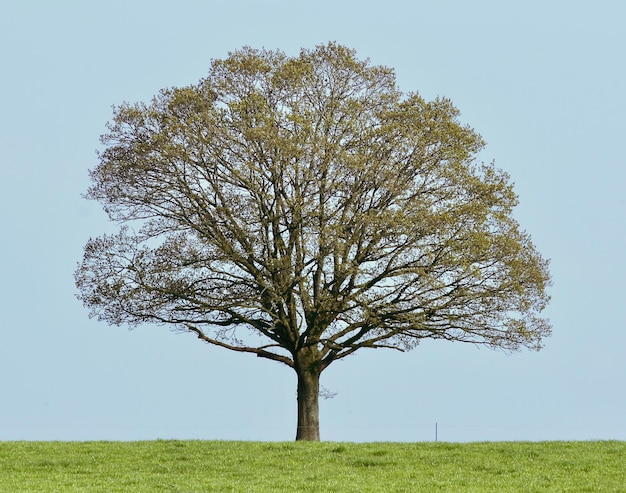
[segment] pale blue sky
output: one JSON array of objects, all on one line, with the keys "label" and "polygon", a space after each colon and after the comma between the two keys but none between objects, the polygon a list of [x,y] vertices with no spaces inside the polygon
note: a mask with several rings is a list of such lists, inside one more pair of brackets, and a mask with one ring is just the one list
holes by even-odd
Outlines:
[{"label": "pale blue sky", "polygon": [[0,204],[2,208],[0,255],[0,440],[125,440],[167,438],[290,440],[295,436],[295,374],[279,364],[203,345],[194,336],[173,334],[160,327],[142,327],[131,332],[88,319],[87,312],[76,299],[72,275],[87,239],[113,229],[98,204],[81,199],[112,104],[148,100],[162,87],[193,83],[206,74],[209,62],[245,45],[283,50],[289,54],[333,40],[356,49],[360,57],[395,68],[401,88],[430,98],[448,96],[462,112],[461,119],[481,133],[488,144],[482,156],[510,173],[521,201],[516,215],[545,257],[552,258],[553,300],[547,312],[555,328],[543,351],[510,354],[445,342],[427,342],[410,353],[363,351],[329,368],[321,383],[338,396],[321,404],[322,440],[415,441],[433,440],[436,421],[441,441],[589,439],[626,439],[626,318],[624,314],[626,233],[625,162],[626,66],[624,62],[626,5],[623,1],[384,1],[148,1],[118,0],[105,2],[9,0],[0,4]]}]

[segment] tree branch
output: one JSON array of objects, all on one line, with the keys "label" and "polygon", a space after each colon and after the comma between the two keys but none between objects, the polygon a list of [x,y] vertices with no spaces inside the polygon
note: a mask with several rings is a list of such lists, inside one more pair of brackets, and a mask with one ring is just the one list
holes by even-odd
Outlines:
[{"label": "tree branch", "polygon": [[281,347],[277,345],[269,346],[265,346],[257,348],[236,346],[209,337],[200,329],[190,324],[185,324],[188,330],[196,334],[198,338],[210,344],[239,352],[243,352],[255,354],[260,357],[283,363],[291,368],[295,367],[293,361],[288,357],[264,350],[268,347]]}]

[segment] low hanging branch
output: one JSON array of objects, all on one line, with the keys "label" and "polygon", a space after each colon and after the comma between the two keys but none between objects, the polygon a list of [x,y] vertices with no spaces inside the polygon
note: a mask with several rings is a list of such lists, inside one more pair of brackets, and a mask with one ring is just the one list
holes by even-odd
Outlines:
[{"label": "low hanging branch", "polygon": [[238,352],[246,352],[255,354],[260,357],[283,363],[293,368],[293,361],[287,357],[283,356],[267,351],[268,348],[275,347],[281,347],[276,345],[268,345],[255,348],[232,345],[222,341],[208,337],[205,333],[198,328],[190,324],[185,324],[185,327],[191,332],[195,333],[198,338],[210,344],[214,345]]}]

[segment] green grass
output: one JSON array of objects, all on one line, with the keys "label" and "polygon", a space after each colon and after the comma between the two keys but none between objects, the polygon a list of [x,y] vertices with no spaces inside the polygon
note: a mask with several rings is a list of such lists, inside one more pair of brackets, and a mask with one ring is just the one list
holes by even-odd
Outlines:
[{"label": "green grass", "polygon": [[541,443],[511,442],[457,444],[441,443],[287,443],[188,441],[148,441],[139,442],[0,442],[0,492],[329,492],[626,492],[626,442],[545,442]]}]

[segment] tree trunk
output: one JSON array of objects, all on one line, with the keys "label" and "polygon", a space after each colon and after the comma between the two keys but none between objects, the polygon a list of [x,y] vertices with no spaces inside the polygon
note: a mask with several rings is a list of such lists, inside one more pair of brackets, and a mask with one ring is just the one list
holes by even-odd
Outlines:
[{"label": "tree trunk", "polygon": [[298,409],[296,441],[302,440],[307,441],[320,441],[319,422],[319,384],[320,376],[319,361],[310,357],[311,353],[307,351],[308,355],[300,354],[296,361],[296,372],[298,377],[297,392],[297,405]]}]

